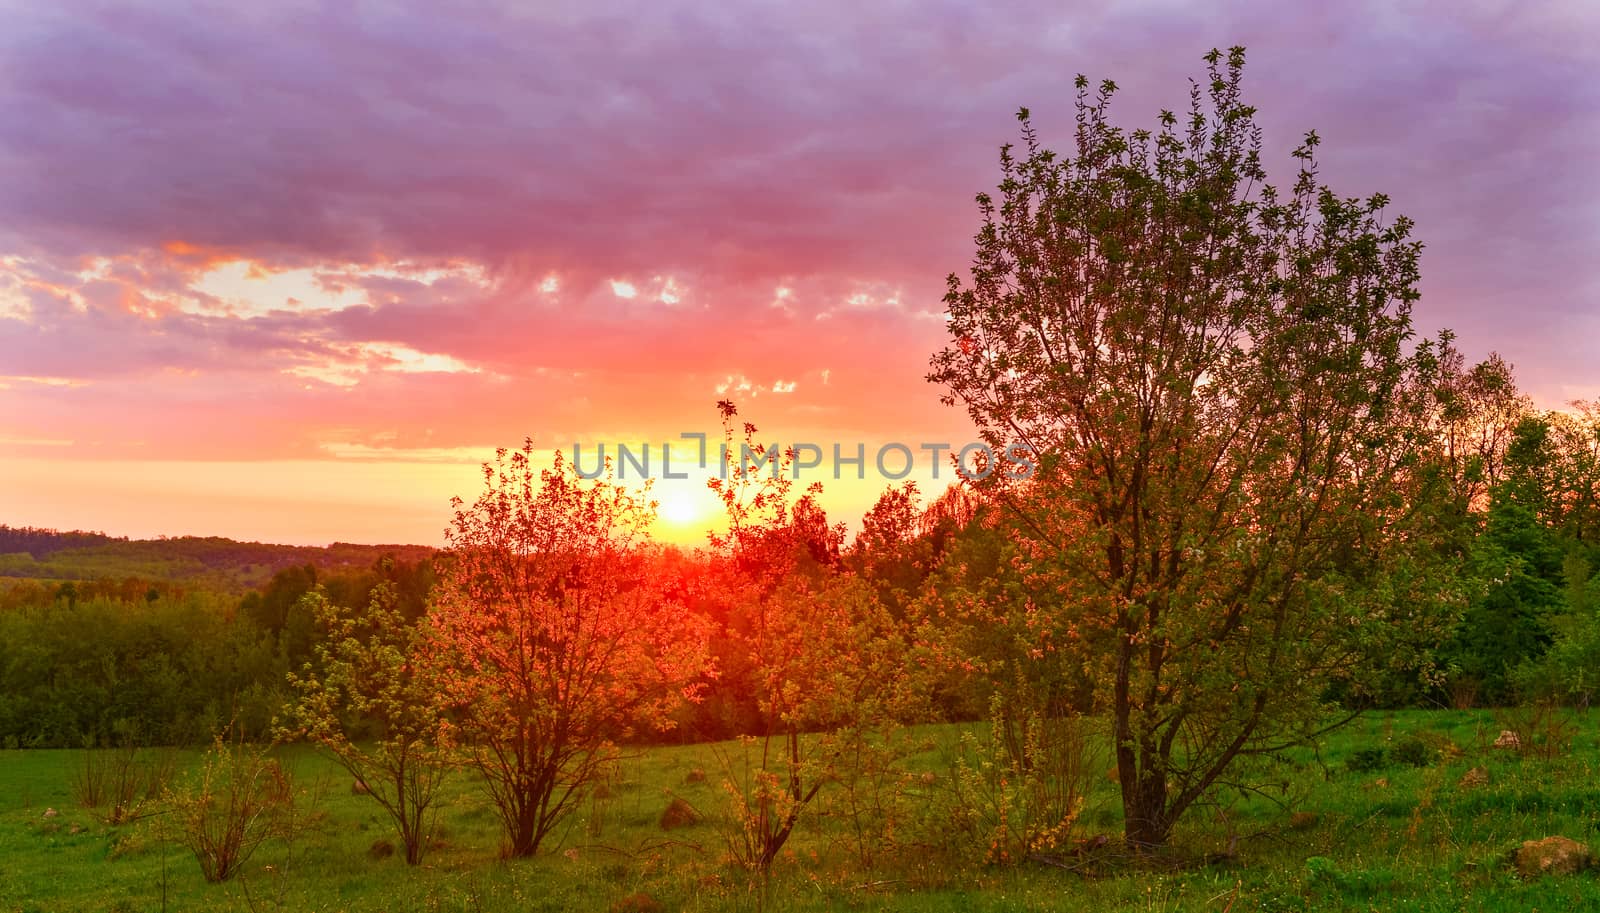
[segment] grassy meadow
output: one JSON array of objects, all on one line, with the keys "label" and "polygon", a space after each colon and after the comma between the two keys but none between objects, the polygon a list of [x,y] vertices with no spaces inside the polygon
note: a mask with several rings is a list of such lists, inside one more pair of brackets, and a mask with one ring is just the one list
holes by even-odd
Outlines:
[{"label": "grassy meadow", "polygon": [[[111,827],[73,802],[71,782],[81,751],[0,751],[0,911],[222,911],[863,910],[1554,911],[1600,909],[1600,878],[1594,873],[1523,880],[1505,861],[1520,841],[1558,835],[1600,844],[1600,742],[1591,716],[1571,718],[1571,749],[1549,758],[1492,747],[1504,720],[1488,712],[1409,711],[1369,714],[1337,733],[1317,756],[1306,752],[1275,764],[1277,789],[1265,797],[1224,791],[1183,820],[1169,855],[1133,860],[1118,845],[1120,814],[1113,782],[1101,775],[1074,833],[1080,852],[1002,866],[983,863],[983,846],[966,846],[939,827],[960,726],[927,727],[911,767],[919,773],[898,850],[864,865],[852,850],[851,827],[826,795],[764,887],[729,860],[722,779],[741,749],[731,744],[652,748],[626,758],[605,795],[590,800],[535,860],[501,861],[496,813],[465,773],[456,774],[446,790],[434,845],[421,868],[382,854],[390,824],[374,801],[352,793],[352,780],[327,759],[301,746],[279,749],[278,758],[297,784],[297,824],[288,838],[265,842],[233,881],[208,885],[187,850],[163,838],[159,816]],[[679,797],[705,817],[698,822],[663,831],[662,812]],[[1488,771],[1488,785],[1464,786],[1459,782],[1474,767]],[[197,751],[179,757],[179,781],[200,762]]]}]

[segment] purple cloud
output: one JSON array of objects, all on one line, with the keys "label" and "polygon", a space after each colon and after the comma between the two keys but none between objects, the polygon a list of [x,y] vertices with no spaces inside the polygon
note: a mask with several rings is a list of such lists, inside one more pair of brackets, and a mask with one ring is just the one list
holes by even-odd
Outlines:
[{"label": "purple cloud", "polygon": [[[1599,14],[1589,4],[1294,7],[1255,2],[1206,11],[1119,4],[1028,4],[1001,12],[957,4],[694,5],[618,4],[428,6],[12,4],[0,50],[0,295],[0,375],[87,381],[82,386],[18,383],[0,390],[14,437],[94,439],[185,454],[312,453],[331,436],[443,446],[513,441],[531,427],[581,433],[700,419],[721,378],[797,385],[766,406],[782,422],[900,435],[960,424],[922,381],[945,272],[964,269],[976,220],[971,195],[996,181],[995,147],[1015,138],[1014,109],[1031,106],[1048,142],[1065,145],[1074,72],[1118,80],[1117,120],[1146,127],[1160,107],[1179,107],[1208,47],[1249,45],[1246,95],[1259,107],[1278,181],[1288,180],[1290,148],[1306,128],[1321,133],[1323,177],[1342,193],[1388,192],[1427,244],[1419,328],[1455,326],[1470,354],[1501,349],[1544,403],[1600,392],[1594,359],[1600,279],[1600,198],[1586,167],[1600,155]],[[286,300],[248,314],[195,284],[219,261],[306,271],[358,299],[330,309]],[[648,289],[671,278],[681,301],[613,295],[612,278]],[[471,369],[426,373],[392,353],[402,350]],[[433,266],[432,282],[399,274]]]}]

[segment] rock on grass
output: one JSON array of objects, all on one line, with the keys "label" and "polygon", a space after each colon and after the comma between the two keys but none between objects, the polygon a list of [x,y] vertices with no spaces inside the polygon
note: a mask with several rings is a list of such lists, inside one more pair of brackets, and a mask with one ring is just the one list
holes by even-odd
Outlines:
[{"label": "rock on grass", "polygon": [[662,830],[669,830],[694,824],[701,820],[701,816],[690,804],[681,798],[675,798],[664,810],[660,818],[659,825]]},{"label": "rock on grass", "polygon": [[383,839],[379,839],[372,844],[368,851],[369,857],[376,860],[385,859],[391,857],[395,852],[395,847],[389,840]]},{"label": "rock on grass", "polygon": [[1588,846],[1563,836],[1553,836],[1542,839],[1525,841],[1514,853],[1514,863],[1518,873],[1524,877],[1537,877],[1543,875],[1567,875],[1579,873],[1594,863],[1594,858]]}]

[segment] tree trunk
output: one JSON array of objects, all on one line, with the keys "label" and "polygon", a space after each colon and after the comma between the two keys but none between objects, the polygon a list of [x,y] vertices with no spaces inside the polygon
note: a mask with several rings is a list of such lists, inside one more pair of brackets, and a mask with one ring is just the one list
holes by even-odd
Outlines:
[{"label": "tree trunk", "polygon": [[1121,768],[1119,756],[1119,777],[1122,783],[1123,802],[1125,821],[1125,838],[1130,847],[1141,852],[1163,846],[1170,836],[1171,818],[1169,814],[1166,777],[1163,770],[1157,768],[1150,756],[1142,756],[1143,769],[1128,771]]},{"label": "tree trunk", "polygon": [[508,856],[512,858],[523,858],[532,857],[537,851],[540,840],[538,805],[529,802],[520,809],[513,829]]},{"label": "tree trunk", "polygon": [[1132,703],[1130,699],[1127,678],[1124,673],[1118,677],[1113,708],[1118,779],[1123,802],[1125,838],[1130,847],[1140,852],[1164,845],[1168,838],[1173,820],[1169,810],[1165,758],[1160,756],[1156,744],[1146,736],[1141,736],[1136,743],[1132,725]]}]

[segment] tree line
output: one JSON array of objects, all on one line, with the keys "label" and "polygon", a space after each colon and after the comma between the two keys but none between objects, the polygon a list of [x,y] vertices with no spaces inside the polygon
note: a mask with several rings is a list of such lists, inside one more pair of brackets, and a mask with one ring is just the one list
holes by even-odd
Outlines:
[{"label": "tree line", "polygon": [[[727,484],[725,506],[737,515],[727,536],[698,553],[646,545],[648,501],[632,505],[637,542],[621,553],[528,541],[522,559],[496,568],[482,562],[512,517],[458,530],[452,550],[415,563],[386,558],[358,574],[291,566],[242,599],[164,581],[21,581],[0,592],[0,743],[7,747],[74,747],[91,744],[203,744],[226,725],[268,740],[340,663],[387,643],[406,646],[391,659],[402,668],[431,625],[446,625],[450,676],[475,668],[497,639],[509,635],[493,606],[538,597],[584,618],[605,619],[625,592],[635,601],[624,626],[590,633],[587,648],[613,650],[623,629],[641,638],[627,663],[614,651],[587,671],[642,687],[661,671],[656,649],[669,638],[651,625],[671,621],[697,647],[672,680],[683,699],[659,703],[594,682],[601,718],[567,721],[562,740],[526,733],[523,746],[581,746],[598,766],[618,744],[782,736],[799,790],[747,783],[752,810],[783,797],[790,811],[758,825],[750,856],[769,861],[810,789],[800,735],[847,731],[857,740],[885,725],[923,721],[998,720],[1020,755],[1027,728],[1053,716],[1104,713],[1104,693],[1074,643],[1084,640],[1081,622],[1048,610],[1029,564],[1027,519],[984,490],[957,486],[926,503],[914,482],[889,488],[861,521],[854,537],[766,465]],[[1476,706],[1538,701],[1587,706],[1600,668],[1600,411],[1593,403],[1544,412],[1518,391],[1510,366],[1495,356],[1469,368],[1449,344],[1440,353],[1430,471],[1440,482],[1425,515],[1442,582],[1458,600],[1431,645],[1356,680],[1357,666],[1333,670],[1316,696],[1321,707]],[[333,726],[353,745],[392,736],[396,721],[344,699],[302,735],[327,737]],[[413,694],[397,706],[452,716],[437,698],[483,687],[502,700],[505,682],[489,677],[434,683],[428,701]],[[526,851],[564,812],[557,801],[522,824]],[[567,506],[519,518],[528,535],[553,535]],[[530,496],[542,485],[528,451],[502,469],[520,474]],[[534,572],[519,561],[581,553],[584,563]],[[531,706],[551,672],[533,665],[520,683]],[[500,707],[502,722],[541,719],[539,712]],[[521,635],[561,626],[543,618]],[[558,464],[553,480],[578,485]],[[487,519],[463,510],[457,525]],[[595,589],[601,572],[623,578]],[[573,604],[569,592],[597,602]]]}]

